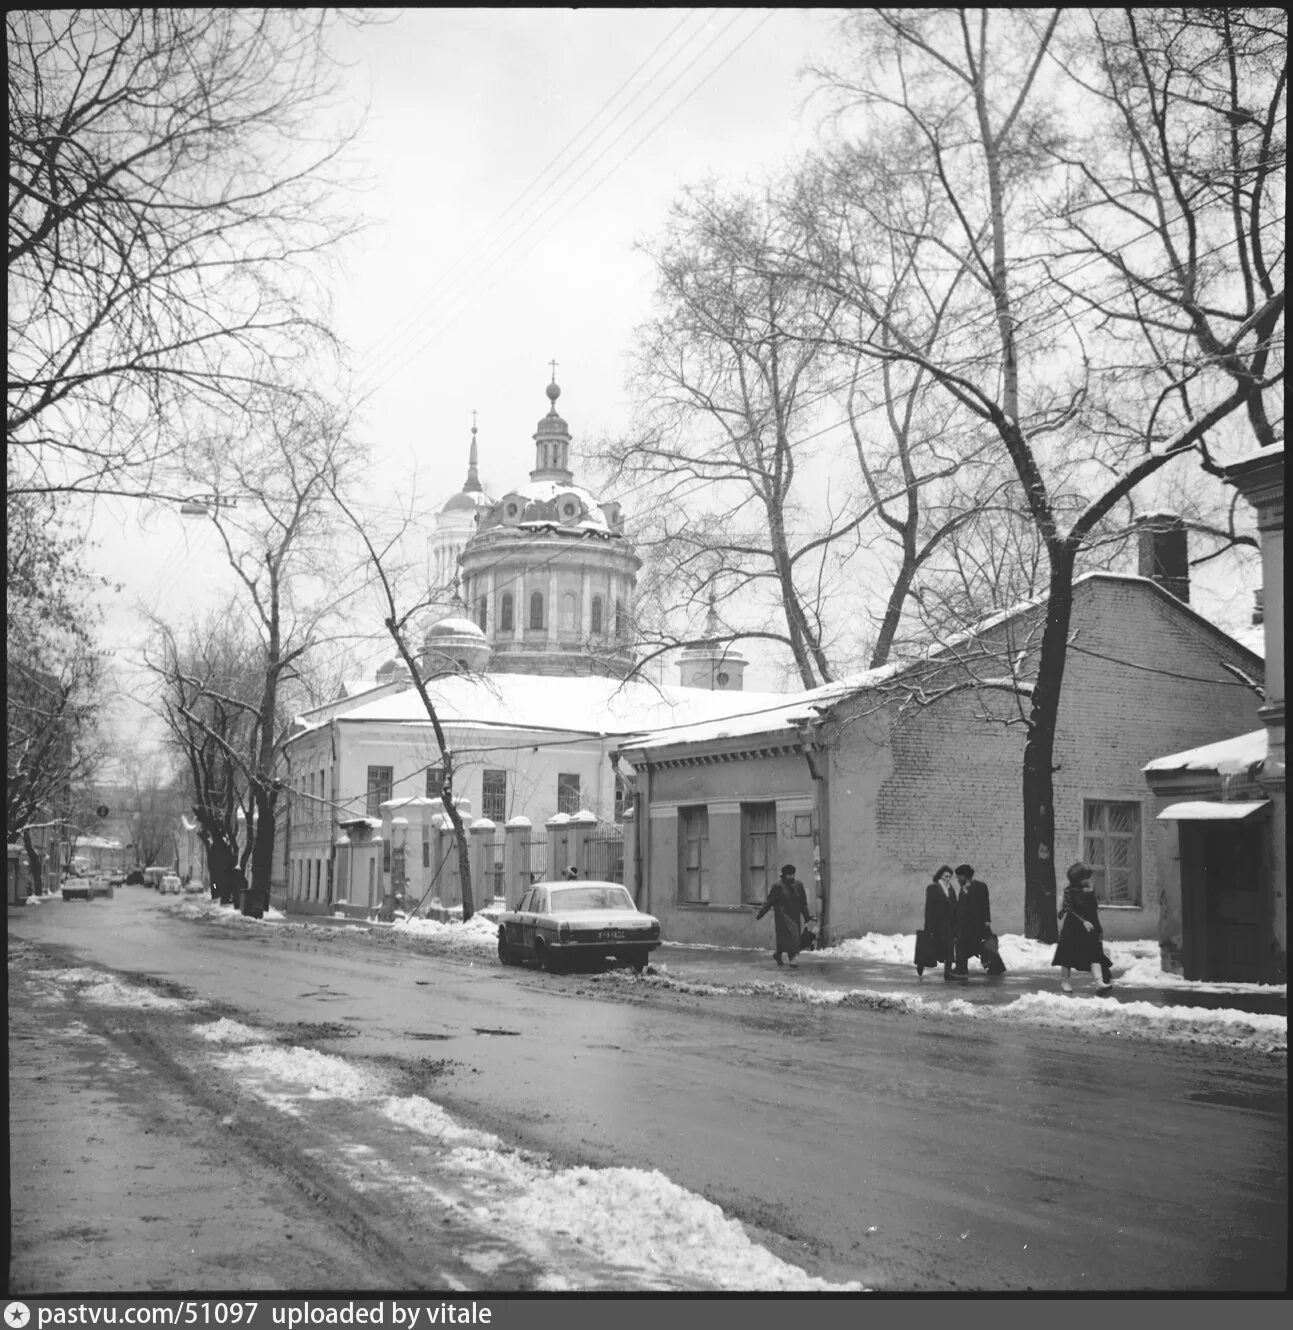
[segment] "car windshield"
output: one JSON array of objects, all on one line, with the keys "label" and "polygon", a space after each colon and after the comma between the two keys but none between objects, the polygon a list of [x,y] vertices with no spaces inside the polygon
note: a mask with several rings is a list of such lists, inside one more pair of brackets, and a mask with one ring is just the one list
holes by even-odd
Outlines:
[{"label": "car windshield", "polygon": [[551,891],[551,909],[554,914],[584,910],[601,910],[605,909],[630,911],[635,908],[631,898],[625,888],[617,886],[599,886],[587,885]]}]

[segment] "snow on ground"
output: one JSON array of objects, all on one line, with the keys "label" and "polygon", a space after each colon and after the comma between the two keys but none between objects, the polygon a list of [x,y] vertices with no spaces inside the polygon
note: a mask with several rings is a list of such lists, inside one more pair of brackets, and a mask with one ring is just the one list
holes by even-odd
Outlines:
[{"label": "snow on ground", "polygon": [[[494,1135],[462,1125],[438,1105],[422,1096],[391,1097],[376,1074],[354,1067],[344,1059],[293,1046],[247,1043],[252,1028],[224,1019],[195,1030],[207,1042],[230,1046],[219,1063],[237,1076],[241,1085],[278,1109],[298,1117],[302,1100],[330,1098],[372,1105],[389,1122],[419,1135],[441,1152],[430,1180],[384,1169],[384,1182],[423,1188],[439,1196],[450,1184],[468,1192],[471,1218],[489,1231],[504,1233],[531,1256],[558,1272],[563,1265],[553,1246],[565,1241],[645,1288],[863,1292],[861,1284],[834,1284],[809,1275],[752,1241],[743,1226],[706,1199],[674,1183],[658,1171],[629,1168],[555,1168],[545,1156],[508,1147]],[[579,1291],[579,1279],[554,1273],[544,1288],[548,1291]],[[367,1152],[354,1166],[370,1178],[380,1166]]]},{"label": "snow on ground", "polygon": [[[1286,987],[1243,983],[1213,983],[1191,980],[1162,970],[1159,943],[1152,939],[1122,941],[1105,939],[1105,948],[1113,963],[1114,980],[1128,986],[1206,992],[1248,992],[1269,994],[1286,991]],[[910,965],[914,954],[914,934],[869,934],[857,939],[848,939],[822,951],[823,955]],[[1004,934],[998,938],[1003,959],[1011,968],[1050,970],[1054,944],[1043,943],[1012,934]]]},{"label": "snow on ground", "polygon": [[602,981],[652,984],[702,996],[768,995],[819,1007],[852,1007],[920,1015],[950,1015],[982,1021],[1015,1021],[1057,1029],[1068,1029],[1080,1035],[1106,1034],[1163,1041],[1240,1047],[1266,1052],[1279,1052],[1287,1049],[1287,1017],[1277,1014],[1181,1006],[1162,1007],[1143,1001],[1108,1001],[1057,992],[1030,993],[1006,1002],[990,1003],[861,989],[826,989],[779,981],[699,983],[671,974],[666,966],[640,979],[613,972],[599,977]]},{"label": "snow on ground", "polygon": [[195,1004],[184,1000],[163,996],[148,988],[124,982],[113,975],[87,968],[57,971],[40,971],[34,976],[38,983],[46,989],[53,1000],[63,1000],[63,989],[72,988],[80,989],[79,996],[97,1005],[123,1008],[180,1011],[190,1008]]}]

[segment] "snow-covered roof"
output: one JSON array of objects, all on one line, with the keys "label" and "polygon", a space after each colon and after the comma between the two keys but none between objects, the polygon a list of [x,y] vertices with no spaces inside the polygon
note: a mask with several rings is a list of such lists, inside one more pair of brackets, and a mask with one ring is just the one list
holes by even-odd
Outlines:
[{"label": "snow-covered roof", "polygon": [[[428,680],[426,688],[444,724],[628,737],[748,712],[766,712],[787,705],[787,694],[711,691],[594,676],[574,677],[515,674],[456,674]],[[340,723],[430,724],[415,688],[357,702],[336,715]],[[313,713],[301,719],[307,730],[329,718]]]},{"label": "snow-covered roof", "polygon": [[1237,774],[1265,761],[1268,749],[1268,731],[1264,728],[1246,734],[1155,759],[1141,769],[1146,772],[1198,771]]},{"label": "snow-covered roof", "polygon": [[[975,626],[930,647],[924,654],[843,678],[760,711],[749,709],[749,714],[727,721],[713,720],[682,729],[677,727],[666,734],[652,734],[632,746],[646,751],[689,742],[709,742],[724,738],[771,733],[793,727],[842,697],[874,687],[923,664],[937,664],[959,649],[1017,616],[1044,607],[1043,597],[1017,603],[988,617]],[[1074,580],[1075,593],[1088,584],[1110,581],[1153,588],[1155,593],[1167,597],[1173,606],[1231,641],[1236,640],[1149,578],[1093,571]]]}]

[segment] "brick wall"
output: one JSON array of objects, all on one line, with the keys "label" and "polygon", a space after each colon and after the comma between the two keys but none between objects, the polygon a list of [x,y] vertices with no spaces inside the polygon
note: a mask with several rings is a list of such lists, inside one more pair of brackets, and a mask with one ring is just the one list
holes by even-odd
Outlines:
[{"label": "brick wall", "polygon": [[[893,707],[843,726],[831,768],[831,870],[834,935],[912,931],[921,923],[924,887],[937,864],[971,861],[992,891],[994,925],[1000,933],[1023,931],[1022,802],[1023,727],[984,720],[985,701],[972,694],[959,694],[926,709],[899,716]],[[1078,585],[1055,755],[1056,854],[1058,875],[1081,854],[1083,799],[1137,802],[1141,807],[1141,908],[1103,910],[1103,923],[1111,937],[1157,937],[1158,920],[1158,853],[1155,808],[1140,769],[1152,758],[1260,728],[1257,697],[1220,667],[1223,659],[1252,672],[1252,658],[1146,582],[1096,577]],[[989,703],[1000,716],[1008,710],[1000,694]]]}]

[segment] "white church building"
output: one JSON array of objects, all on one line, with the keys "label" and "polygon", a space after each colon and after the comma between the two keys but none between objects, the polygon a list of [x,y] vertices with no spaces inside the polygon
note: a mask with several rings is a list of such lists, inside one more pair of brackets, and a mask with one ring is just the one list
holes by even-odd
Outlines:
[{"label": "white church building", "polygon": [[[639,564],[618,503],[600,501],[577,481],[571,466],[571,434],[555,407],[561,391],[554,381],[545,390],[551,406],[534,433],[535,465],[527,481],[492,499],[481,486],[474,424],[465,486],[438,511],[428,543],[430,590],[439,612],[426,631],[418,664],[452,750],[453,800],[470,828],[474,903],[518,895],[522,885],[573,866],[586,875],[621,877],[630,774],[611,758],[627,738],[785,704],[782,694],[754,695],[742,690],[746,660],[729,646],[694,647],[681,654],[676,686],[634,678],[633,597]],[[442,799],[445,771],[434,730],[403,664],[391,660],[368,687],[349,685],[335,701],[302,715],[285,745],[286,814],[280,820],[273,901],[295,913],[370,914],[398,895],[409,910],[455,909],[463,898]]]}]

